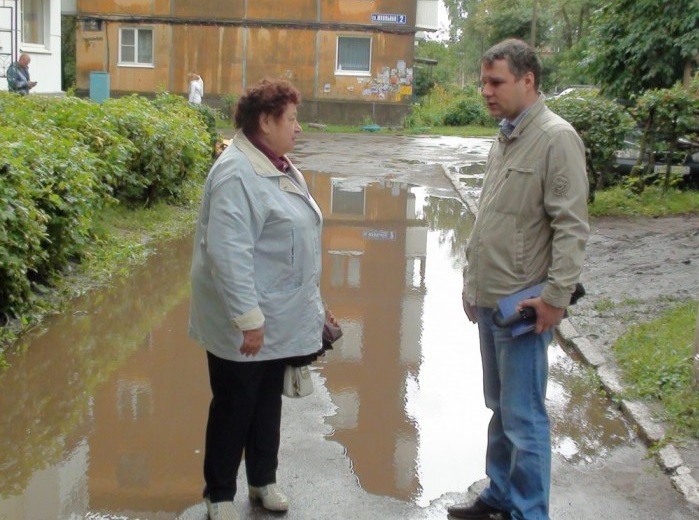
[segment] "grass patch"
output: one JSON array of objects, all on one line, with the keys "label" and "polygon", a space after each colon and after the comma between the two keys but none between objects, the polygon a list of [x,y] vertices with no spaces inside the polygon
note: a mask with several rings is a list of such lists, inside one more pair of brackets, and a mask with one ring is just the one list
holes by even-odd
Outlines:
[{"label": "grass patch", "polygon": [[593,305],[593,309],[597,312],[607,312],[615,308],[616,304],[612,300],[608,298],[604,298],[596,301]]},{"label": "grass patch", "polygon": [[693,388],[693,343],[697,312],[697,302],[687,302],[672,309],[650,322],[634,326],[614,343],[613,348],[625,379],[629,385],[626,397],[643,399],[662,406],[664,420],[668,426],[668,434],[673,438],[699,438],[699,391]]},{"label": "grass patch", "polygon": [[665,193],[659,187],[648,187],[641,194],[637,195],[622,187],[617,187],[610,189],[596,192],[595,200],[589,207],[590,216],[602,216],[625,217],[639,216],[656,217],[699,212],[699,191],[683,191],[672,189]]}]

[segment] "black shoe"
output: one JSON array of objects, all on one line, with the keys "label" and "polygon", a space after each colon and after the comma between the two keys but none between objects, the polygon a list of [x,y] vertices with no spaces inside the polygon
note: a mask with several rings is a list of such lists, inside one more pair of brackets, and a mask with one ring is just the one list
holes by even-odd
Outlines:
[{"label": "black shoe", "polygon": [[488,520],[494,518],[501,518],[505,520],[510,520],[510,514],[506,511],[494,507],[487,504],[478,498],[471,504],[459,504],[447,507],[447,511],[449,515],[455,518],[477,520]]}]

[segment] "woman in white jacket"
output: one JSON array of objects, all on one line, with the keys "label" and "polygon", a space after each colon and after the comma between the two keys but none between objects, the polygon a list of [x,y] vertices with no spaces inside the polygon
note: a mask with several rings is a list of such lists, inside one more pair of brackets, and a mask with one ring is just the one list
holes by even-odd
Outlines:
[{"label": "woman in white jacket", "polygon": [[191,72],[189,75],[189,94],[188,99],[190,103],[197,104],[201,104],[203,99],[204,89],[203,78],[195,72]]},{"label": "woman in white jacket", "polygon": [[234,123],[239,132],[213,166],[207,178],[199,220],[196,231],[191,272],[192,291],[189,334],[206,349],[213,396],[209,411],[204,462],[204,497],[211,520],[238,518],[233,502],[236,491],[236,478],[243,453],[245,457],[249,496],[271,511],[287,511],[289,502],[276,483],[284,368],[291,358],[313,355],[321,350],[321,336],[325,315],[320,293],[322,215],[301,174],[286,156],[301,129],[297,120],[298,90],[285,80],[264,80],[243,94],[237,105]]}]

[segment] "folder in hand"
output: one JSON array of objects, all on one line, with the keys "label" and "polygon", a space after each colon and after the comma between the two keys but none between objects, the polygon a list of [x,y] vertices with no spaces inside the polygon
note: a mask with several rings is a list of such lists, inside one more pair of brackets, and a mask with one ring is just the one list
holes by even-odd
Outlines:
[{"label": "folder in hand", "polygon": [[508,322],[513,322],[509,327],[513,338],[534,330],[536,319],[536,315],[533,309],[527,308],[517,311],[517,307],[520,302],[527,299],[539,297],[545,285],[545,282],[532,286],[524,289],[498,300],[496,312],[500,316],[494,315],[494,319],[497,325],[502,326],[508,326]]}]

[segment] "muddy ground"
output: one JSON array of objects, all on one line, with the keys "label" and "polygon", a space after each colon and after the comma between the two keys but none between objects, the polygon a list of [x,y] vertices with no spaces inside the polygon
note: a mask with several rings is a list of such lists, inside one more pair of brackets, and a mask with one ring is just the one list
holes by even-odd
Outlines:
[{"label": "muddy ground", "polygon": [[[599,346],[609,346],[633,323],[647,321],[680,301],[699,299],[699,214],[681,217],[620,219],[616,218],[600,218],[591,220],[591,235],[587,247],[585,269],[582,277],[588,296],[580,301],[573,311],[573,321],[589,339],[594,339]],[[614,305],[605,305],[607,301]]]}]

